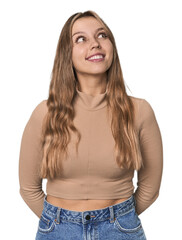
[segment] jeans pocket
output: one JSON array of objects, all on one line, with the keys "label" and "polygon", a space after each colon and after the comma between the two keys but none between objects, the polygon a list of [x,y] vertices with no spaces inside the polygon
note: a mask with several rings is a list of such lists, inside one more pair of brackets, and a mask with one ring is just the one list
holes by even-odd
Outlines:
[{"label": "jeans pocket", "polygon": [[131,210],[124,214],[117,216],[115,220],[115,225],[119,231],[127,233],[134,233],[142,229],[142,226],[141,221],[138,216],[135,210],[135,208],[132,208]]},{"label": "jeans pocket", "polygon": [[45,213],[43,212],[45,211],[43,211],[41,216],[39,220],[39,222],[38,231],[42,233],[49,233],[53,231],[55,227],[55,219],[54,221],[53,217],[50,216]]}]

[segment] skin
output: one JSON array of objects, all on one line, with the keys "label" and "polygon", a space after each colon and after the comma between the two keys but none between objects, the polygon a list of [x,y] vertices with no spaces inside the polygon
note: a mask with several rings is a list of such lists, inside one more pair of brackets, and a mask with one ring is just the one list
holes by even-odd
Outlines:
[{"label": "skin", "polygon": [[[76,72],[78,80],[78,89],[81,91],[94,96],[101,93],[105,92],[106,88],[107,80],[107,71],[111,65],[113,58],[113,48],[112,44],[109,39],[105,30],[101,30],[97,31],[97,29],[103,27],[94,17],[85,17],[75,21],[72,28],[72,39],[73,43],[72,56],[73,66]],[[55,206],[74,211],[87,211],[99,209],[107,207],[127,200],[127,198],[113,199],[95,199],[81,200],[63,199],[48,195],[46,200]],[[86,58],[98,52],[105,54],[104,60],[99,62],[93,62],[86,60]],[[78,32],[82,32],[83,33],[74,34]],[[105,32],[106,36],[103,34]]]},{"label": "skin", "polygon": [[[113,57],[113,47],[111,42],[108,37],[103,33],[107,34],[106,29],[95,31],[103,26],[93,17],[85,17],[77,20],[74,24],[72,30],[72,36],[73,43],[72,56],[73,66],[76,72],[79,84],[80,90],[86,93],[94,96],[105,91],[107,80],[107,75],[106,71],[108,70],[111,65]],[[104,61],[100,62],[92,62],[85,59],[85,58],[99,52],[105,54]],[[84,33],[74,34],[78,32],[82,32]]]}]

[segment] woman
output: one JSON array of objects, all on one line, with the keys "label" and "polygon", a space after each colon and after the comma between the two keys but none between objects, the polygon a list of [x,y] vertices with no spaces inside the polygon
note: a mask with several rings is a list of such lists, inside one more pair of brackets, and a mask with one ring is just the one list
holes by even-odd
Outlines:
[{"label": "woman", "polygon": [[[151,205],[158,197],[162,174],[163,160],[162,141],[160,132],[152,106],[144,99],[127,96],[114,38],[109,28],[99,16],[93,11],[88,11],[83,13],[76,13],[69,18],[63,28],[58,43],[52,74],[48,99],[41,102],[34,110],[24,130],[21,144],[19,168],[20,193],[24,200],[34,213],[40,218],[36,239],[58,239],[63,240],[98,239],[103,240],[131,239],[142,240],[146,239],[139,215]],[[132,180],[135,169],[137,172],[138,186],[135,192]],[[47,181],[47,195],[42,191],[42,181],[45,177]]]}]

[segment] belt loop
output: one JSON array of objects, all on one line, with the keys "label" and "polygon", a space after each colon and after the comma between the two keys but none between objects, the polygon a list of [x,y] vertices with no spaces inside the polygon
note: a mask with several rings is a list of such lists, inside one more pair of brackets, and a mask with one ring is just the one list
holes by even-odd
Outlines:
[{"label": "belt loop", "polygon": [[113,206],[109,206],[110,214],[110,223],[113,223],[114,221],[114,215]]},{"label": "belt loop", "polygon": [[60,223],[60,218],[61,208],[58,208],[57,213],[57,217],[56,221],[59,225]]}]

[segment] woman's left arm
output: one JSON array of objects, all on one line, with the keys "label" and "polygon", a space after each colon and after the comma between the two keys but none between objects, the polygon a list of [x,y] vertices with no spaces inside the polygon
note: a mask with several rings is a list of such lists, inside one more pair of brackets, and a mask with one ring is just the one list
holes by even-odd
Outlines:
[{"label": "woman's left arm", "polygon": [[143,162],[144,166],[137,172],[138,181],[137,182],[137,188],[134,194],[136,202],[136,211],[138,215],[142,213],[145,210],[156,200],[159,195],[159,191],[161,183],[163,167],[163,150],[162,139],[159,127],[153,110],[150,104],[144,99],[142,99],[140,105],[139,115],[141,119],[140,124],[139,136],[140,146]]}]

